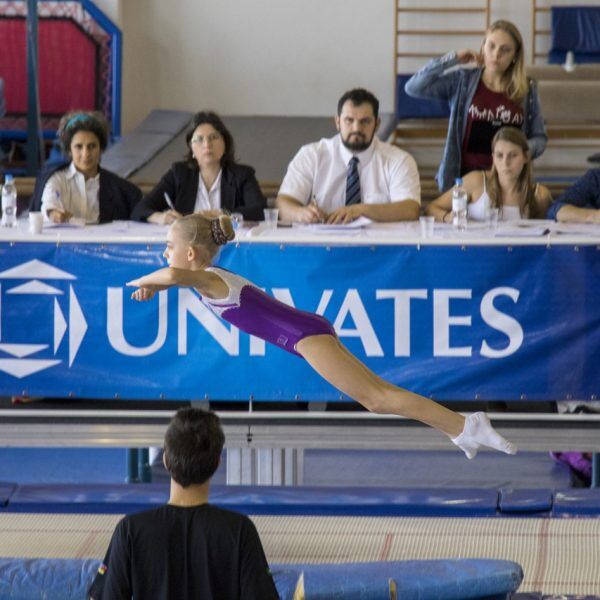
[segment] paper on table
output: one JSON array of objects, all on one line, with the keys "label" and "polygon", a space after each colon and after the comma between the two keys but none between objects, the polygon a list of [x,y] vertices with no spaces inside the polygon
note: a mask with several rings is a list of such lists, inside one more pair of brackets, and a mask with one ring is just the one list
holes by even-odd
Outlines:
[{"label": "paper on table", "polygon": [[591,223],[590,224],[578,223],[554,223],[551,227],[551,233],[562,234],[583,235],[600,236],[600,225]]},{"label": "paper on table", "polygon": [[366,217],[362,216],[355,220],[344,224],[343,223],[335,224],[322,223],[304,224],[294,223],[294,227],[303,227],[311,230],[328,232],[331,231],[339,231],[360,229],[367,226],[372,223],[372,220]]},{"label": "paper on table", "polygon": [[495,237],[533,237],[542,236],[548,234],[551,223],[549,221],[541,220],[532,220],[522,219],[520,220],[505,222],[500,222],[498,228],[495,233]]},{"label": "paper on table", "polygon": [[81,218],[72,217],[66,222],[57,223],[50,221],[46,221],[44,224],[44,228],[76,228],[85,227],[86,223],[85,219]]}]

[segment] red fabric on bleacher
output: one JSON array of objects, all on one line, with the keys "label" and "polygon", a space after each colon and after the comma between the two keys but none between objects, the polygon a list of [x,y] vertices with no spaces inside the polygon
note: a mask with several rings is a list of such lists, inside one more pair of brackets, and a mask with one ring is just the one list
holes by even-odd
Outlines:
[{"label": "red fabric on bleacher", "polygon": [[[41,112],[47,115],[60,115],[72,109],[96,109],[96,72],[98,57],[98,48],[96,43],[70,19],[41,19],[38,23],[39,55],[39,87]],[[4,79],[7,113],[20,114],[27,112],[26,20],[19,17],[0,18],[0,37],[3,41],[3,50],[0,54],[0,76]]]}]

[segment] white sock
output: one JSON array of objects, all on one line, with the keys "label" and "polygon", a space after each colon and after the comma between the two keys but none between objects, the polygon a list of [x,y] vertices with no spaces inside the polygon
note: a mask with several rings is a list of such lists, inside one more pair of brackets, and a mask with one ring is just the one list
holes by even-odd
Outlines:
[{"label": "white sock", "polygon": [[474,458],[482,445],[501,451],[508,454],[516,454],[517,450],[516,446],[509,442],[494,430],[487,415],[482,412],[477,412],[470,415],[465,419],[465,423],[463,431],[460,435],[452,439],[452,442],[463,450],[469,459]]}]

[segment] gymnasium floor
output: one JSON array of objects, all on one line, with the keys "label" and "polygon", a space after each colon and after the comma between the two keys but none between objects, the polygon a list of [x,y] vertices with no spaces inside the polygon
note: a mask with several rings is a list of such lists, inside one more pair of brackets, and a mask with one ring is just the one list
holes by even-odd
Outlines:
[{"label": "gymnasium floor", "polygon": [[[549,598],[568,597],[564,594],[600,595],[600,584],[596,575],[600,552],[597,540],[600,533],[600,519],[369,517],[322,517],[254,516],[270,562],[276,563],[301,562],[332,562],[425,559],[448,557],[476,557],[514,560],[523,566],[526,575],[520,590],[538,595],[525,596],[519,593],[516,598],[541,598],[541,591]],[[328,451],[306,450],[304,466],[304,486],[365,486],[411,488],[523,488],[564,489],[570,486],[570,477],[565,467],[554,463],[547,454],[524,452],[514,457],[485,452],[469,462],[458,452]],[[4,533],[0,538],[0,556],[6,556],[17,549],[19,556],[101,558],[119,515],[42,515],[0,514],[0,527]],[[126,466],[125,449],[18,449],[0,448],[0,480],[22,483],[122,483]],[[153,470],[154,481],[168,483],[165,472],[156,465]],[[223,466],[214,478],[215,485],[225,483]],[[31,545],[30,529],[36,543]]]}]

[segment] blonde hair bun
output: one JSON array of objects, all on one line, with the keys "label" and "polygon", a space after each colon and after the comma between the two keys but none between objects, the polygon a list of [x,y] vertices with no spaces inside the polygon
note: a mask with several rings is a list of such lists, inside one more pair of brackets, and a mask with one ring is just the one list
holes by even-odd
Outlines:
[{"label": "blonde hair bun", "polygon": [[231,219],[230,215],[221,214],[218,218],[220,228],[227,240],[230,241],[235,238],[235,233]]}]

